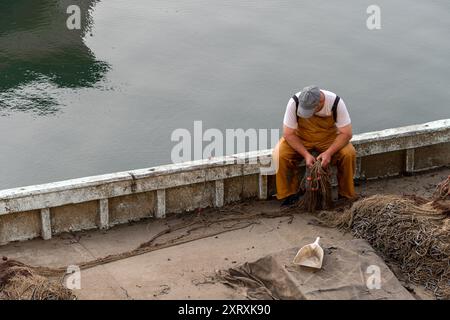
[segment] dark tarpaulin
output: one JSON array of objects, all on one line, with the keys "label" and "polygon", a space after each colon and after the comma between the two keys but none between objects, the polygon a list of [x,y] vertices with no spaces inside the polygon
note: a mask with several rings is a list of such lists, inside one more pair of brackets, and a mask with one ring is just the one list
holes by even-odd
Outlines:
[{"label": "dark tarpaulin", "polygon": [[[361,239],[339,241],[333,245],[323,246],[325,252],[322,269],[316,270],[294,265],[292,261],[299,248],[289,249],[266,256],[254,262],[247,262],[241,265],[219,273],[219,277],[223,283],[241,292],[249,299],[303,299],[310,300],[333,299],[337,300],[350,299],[378,300],[387,299],[402,299],[409,300],[414,298],[401,284],[384,262],[366,241]],[[374,288],[378,269],[381,281],[379,289]],[[312,239],[304,239],[300,245],[310,243]]]}]

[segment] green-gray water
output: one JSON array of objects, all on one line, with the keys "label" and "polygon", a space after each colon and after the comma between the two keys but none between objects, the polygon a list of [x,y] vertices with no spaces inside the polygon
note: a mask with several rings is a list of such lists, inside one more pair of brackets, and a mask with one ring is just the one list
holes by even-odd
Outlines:
[{"label": "green-gray water", "polygon": [[[290,95],[312,82],[337,93],[344,98],[350,111],[355,133],[424,122],[450,117],[450,43],[448,35],[450,28],[450,5],[449,1],[393,0],[375,1],[381,8],[381,30],[370,30],[366,26],[367,8],[373,1],[230,0],[226,1],[194,0],[38,0],[1,0],[0,5],[0,132],[2,139],[0,162],[0,189],[170,163],[171,133],[176,128],[192,129],[194,120],[203,120],[203,128],[280,128],[285,107]],[[82,14],[82,30],[68,30],[66,8],[71,4],[79,4]]]}]

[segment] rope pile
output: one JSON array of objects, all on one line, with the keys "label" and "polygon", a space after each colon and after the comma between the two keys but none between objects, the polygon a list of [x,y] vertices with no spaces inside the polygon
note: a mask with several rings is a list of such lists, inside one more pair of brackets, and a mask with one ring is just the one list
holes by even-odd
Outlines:
[{"label": "rope pile", "polygon": [[52,281],[40,275],[32,268],[20,262],[12,260],[8,260],[0,263],[0,300],[72,300],[76,298],[69,289],[67,289],[61,284],[55,281]]},{"label": "rope pile", "polygon": [[390,195],[375,195],[355,202],[352,207],[341,215],[332,214],[328,212],[322,212],[318,217],[328,225],[350,230],[354,237],[366,239],[378,252],[396,263],[409,282],[422,285],[433,292],[437,298],[450,299],[450,219],[448,214],[432,201],[428,201],[418,197],[409,197]]},{"label": "rope pile", "polygon": [[299,207],[309,212],[314,212],[317,210],[331,208],[332,204],[332,198],[330,176],[326,169],[322,168],[321,161],[316,161],[311,168],[307,168],[306,173],[301,182],[301,187],[305,194],[299,202]]}]

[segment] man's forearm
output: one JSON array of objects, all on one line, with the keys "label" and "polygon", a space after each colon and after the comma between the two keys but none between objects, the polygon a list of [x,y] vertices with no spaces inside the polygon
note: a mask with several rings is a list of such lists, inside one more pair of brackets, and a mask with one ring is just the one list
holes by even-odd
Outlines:
[{"label": "man's forearm", "polygon": [[295,135],[285,135],[285,138],[289,145],[302,156],[304,157],[309,154],[309,153],[305,147],[303,145],[299,137]]},{"label": "man's forearm", "polygon": [[332,156],[333,155],[349,143],[351,137],[345,134],[338,134],[336,138],[329,148],[325,151],[328,153]]}]

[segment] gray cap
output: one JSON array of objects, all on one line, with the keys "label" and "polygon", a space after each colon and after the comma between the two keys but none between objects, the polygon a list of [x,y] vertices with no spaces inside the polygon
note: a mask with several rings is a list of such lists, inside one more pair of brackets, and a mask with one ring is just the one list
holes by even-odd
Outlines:
[{"label": "gray cap", "polygon": [[311,85],[303,88],[299,97],[299,106],[297,112],[299,117],[305,118],[309,118],[313,116],[315,107],[320,103],[320,90],[317,86]]}]

